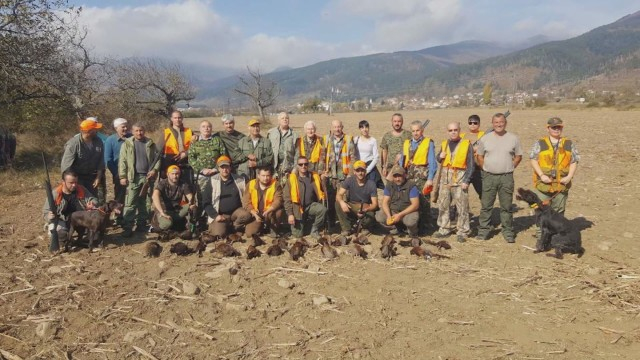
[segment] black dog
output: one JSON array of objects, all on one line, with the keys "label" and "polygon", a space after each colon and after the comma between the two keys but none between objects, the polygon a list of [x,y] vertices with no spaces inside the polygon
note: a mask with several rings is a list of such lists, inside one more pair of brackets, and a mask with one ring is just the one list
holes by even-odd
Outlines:
[{"label": "black dog", "polygon": [[543,203],[534,192],[519,187],[517,191],[516,199],[527,202],[531,207],[535,209],[536,221],[537,226],[541,228],[541,237],[537,240],[535,253],[544,252],[553,248],[555,251],[555,255],[546,254],[561,259],[563,253],[575,253],[580,257],[584,254],[585,250],[581,245],[581,233],[570,226],[569,222],[563,215],[558,213],[551,208],[550,204]]},{"label": "black dog", "polygon": [[88,230],[89,242],[89,252],[92,252],[94,241],[100,239],[101,245],[104,248],[104,242],[103,237],[109,222],[111,211],[116,214],[120,214],[123,208],[123,205],[114,200],[112,200],[97,209],[93,210],[77,211],[72,213],[70,217],[70,223],[67,241],[65,243],[65,249],[68,253],[69,250],[71,239],[74,229],[78,232],[78,241],[82,240],[84,229]]}]

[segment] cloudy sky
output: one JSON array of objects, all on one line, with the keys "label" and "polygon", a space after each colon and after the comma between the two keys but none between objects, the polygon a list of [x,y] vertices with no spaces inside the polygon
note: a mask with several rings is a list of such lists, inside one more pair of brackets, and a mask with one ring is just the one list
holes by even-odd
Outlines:
[{"label": "cloudy sky", "polygon": [[127,0],[70,0],[83,8],[80,21],[91,31],[87,40],[97,52],[115,57],[150,56],[177,59],[184,62],[231,68],[242,68],[247,65],[269,71],[282,66],[299,67],[334,58],[404,50],[414,50],[466,40],[481,40],[507,42],[518,41],[537,35],[545,35],[559,40],[572,37],[640,10],[638,0],[563,0],[344,0]]}]

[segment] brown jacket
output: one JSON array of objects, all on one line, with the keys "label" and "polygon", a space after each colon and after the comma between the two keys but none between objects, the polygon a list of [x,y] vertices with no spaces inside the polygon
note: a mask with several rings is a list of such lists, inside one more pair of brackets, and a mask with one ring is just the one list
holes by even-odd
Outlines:
[{"label": "brown jacket", "polygon": [[[276,181],[276,187],[274,196],[273,201],[271,205],[271,210],[277,210],[283,207],[283,193],[282,188]],[[251,192],[249,189],[249,183],[247,183],[247,188],[243,196],[242,202],[245,209],[249,211],[256,210],[253,205],[251,199]],[[259,187],[259,183],[256,179],[255,183],[256,189]]]}]

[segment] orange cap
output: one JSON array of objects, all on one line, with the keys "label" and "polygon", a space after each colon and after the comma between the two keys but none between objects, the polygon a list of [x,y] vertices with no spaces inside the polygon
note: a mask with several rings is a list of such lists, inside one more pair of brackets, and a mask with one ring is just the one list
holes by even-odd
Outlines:
[{"label": "orange cap", "polygon": [[167,168],[167,174],[173,173],[176,172],[180,172],[180,168],[176,165],[172,165]]},{"label": "orange cap", "polygon": [[83,121],[82,121],[80,125],[80,130],[83,131],[88,131],[94,129],[98,129],[102,128],[102,124],[92,119],[88,119]]},{"label": "orange cap", "polygon": [[216,163],[218,166],[225,165],[231,165],[231,159],[227,156],[223,155],[218,158]]}]

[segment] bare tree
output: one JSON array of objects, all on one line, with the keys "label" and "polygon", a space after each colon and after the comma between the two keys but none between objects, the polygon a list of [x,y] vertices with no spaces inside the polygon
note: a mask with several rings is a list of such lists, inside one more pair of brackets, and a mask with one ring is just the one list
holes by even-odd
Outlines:
[{"label": "bare tree", "polygon": [[247,74],[238,76],[240,82],[234,91],[248,97],[258,109],[262,121],[268,122],[265,112],[265,109],[275,104],[277,98],[280,94],[281,90],[275,82],[270,79],[264,77],[259,70],[253,70],[247,66]]},{"label": "bare tree", "polygon": [[178,102],[194,100],[196,92],[194,87],[183,72],[179,63],[155,59],[130,59],[119,63],[115,69],[116,77],[116,88],[123,93],[124,98],[153,113],[168,118],[175,109]]}]

